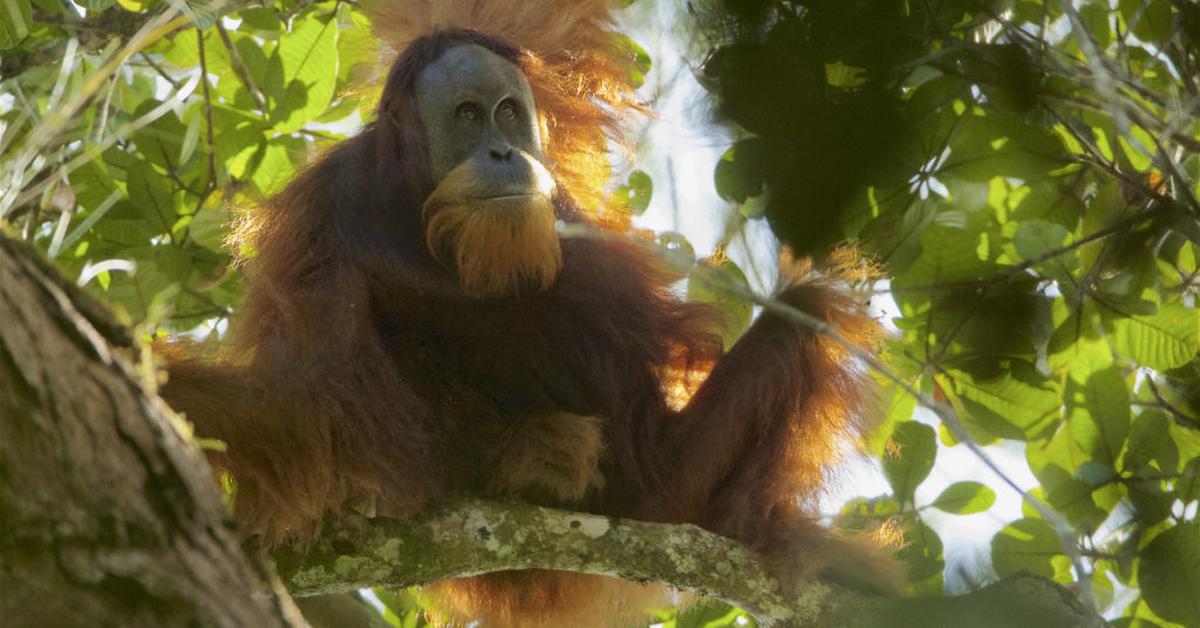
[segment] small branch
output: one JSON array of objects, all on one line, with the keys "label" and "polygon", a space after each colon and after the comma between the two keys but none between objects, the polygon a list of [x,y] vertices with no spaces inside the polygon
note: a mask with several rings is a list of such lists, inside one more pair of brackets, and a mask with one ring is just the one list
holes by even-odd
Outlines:
[{"label": "small branch", "polygon": [[232,66],[236,74],[243,83],[265,118],[268,111],[268,103],[263,94],[254,81],[240,54],[236,48],[222,22],[218,20],[216,26],[220,37],[229,54]]},{"label": "small branch", "polygon": [[150,66],[157,74],[171,85],[175,89],[179,89],[179,84],[177,80],[168,73],[165,70],[162,66],[153,59],[153,57],[144,51],[142,51],[137,55]]},{"label": "small branch", "polygon": [[209,180],[206,186],[207,191],[213,190],[217,184],[217,172],[215,160],[216,152],[215,146],[211,96],[209,88],[203,30],[196,28],[201,76],[201,84],[203,92],[207,130],[205,151],[207,155]]},{"label": "small branch", "polygon": [[305,128],[300,128],[298,133],[318,139],[333,141],[339,141],[345,138],[328,133],[322,131]]}]

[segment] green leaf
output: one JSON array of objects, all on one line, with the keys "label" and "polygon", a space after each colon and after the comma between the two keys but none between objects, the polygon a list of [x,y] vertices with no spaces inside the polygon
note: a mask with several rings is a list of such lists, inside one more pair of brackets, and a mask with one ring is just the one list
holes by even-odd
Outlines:
[{"label": "green leaf", "polygon": [[105,10],[114,4],[115,0],[77,0],[78,4],[90,12],[99,12]]},{"label": "green leaf", "polygon": [[10,48],[21,42],[29,33],[32,22],[32,12],[29,0],[0,0],[0,49]]},{"label": "green leaf", "polygon": [[1069,430],[1064,428],[1058,430],[1048,441],[1041,443],[1029,443],[1026,448],[1026,455],[1029,466],[1039,480],[1047,502],[1062,513],[1071,523],[1089,530],[1098,524],[1107,516],[1107,512],[1098,506],[1093,497],[1093,487],[1075,475],[1077,469],[1087,464],[1091,460],[1072,440]]},{"label": "green leaf", "polygon": [[1200,522],[1192,521],[1174,527],[1160,534],[1142,551],[1138,577],[1143,597],[1152,610],[1162,618],[1189,626],[1200,626],[1200,531]]},{"label": "green leaf", "polygon": [[1016,116],[992,112],[985,116],[967,114],[958,126],[950,143],[951,153],[940,170],[968,180],[987,181],[997,176],[1013,177],[1029,180],[1044,179],[1052,172],[1066,164],[1066,150],[1057,136],[1044,128],[1032,126]]},{"label": "green leaf", "polygon": [[726,200],[741,203],[752,197],[762,195],[764,191],[763,175],[760,160],[765,149],[763,140],[757,138],[749,138],[740,140],[723,154],[715,167],[714,176],[715,187],[719,195]]},{"label": "green leaf", "polygon": [[1180,459],[1178,448],[1170,433],[1170,419],[1164,414],[1158,411],[1143,411],[1133,422],[1122,464],[1124,470],[1136,471],[1145,467],[1152,461],[1157,463],[1159,471],[1163,473],[1173,473],[1177,471]]},{"label": "green leaf", "polygon": [[181,6],[184,14],[201,30],[211,27],[220,16],[221,8],[226,4],[220,0],[187,0],[183,1],[173,0],[173,4]]},{"label": "green leaf", "polygon": [[943,542],[935,531],[923,522],[918,521],[905,531],[903,548],[897,552],[897,556],[907,567],[911,593],[915,595],[940,595],[942,591],[943,572],[945,567]]},{"label": "green leaf", "polygon": [[[1079,8],[1079,14],[1098,47],[1104,51],[1112,40],[1111,29],[1108,22],[1109,12],[1107,7],[1096,4],[1086,4]],[[1082,37],[1086,35],[1082,33],[1076,36]]]},{"label": "green leaf", "polygon": [[1200,500],[1200,458],[1195,458],[1186,464],[1177,485],[1177,490],[1179,499],[1186,503],[1196,500]]},{"label": "green leaf", "polygon": [[127,192],[129,201],[145,218],[151,228],[161,233],[169,233],[177,217],[171,190],[163,176],[158,174],[147,162],[138,162],[127,172]]},{"label": "green leaf", "polygon": [[190,239],[198,245],[218,253],[225,253],[225,238],[230,217],[229,213],[222,204],[201,207],[193,217],[188,229]]},{"label": "green leaf", "polygon": [[969,426],[974,430],[980,429],[993,436],[1022,440],[1039,437],[1056,422],[1060,404],[1060,397],[1056,385],[1038,372],[1032,365],[1015,360],[1008,363],[1009,369],[996,378],[978,379],[965,372],[954,370],[948,372],[952,377],[952,391],[961,400]]},{"label": "green leaf", "polygon": [[1035,262],[1034,268],[1046,276],[1062,281],[1070,281],[1072,272],[1080,266],[1076,250],[1061,250],[1070,240],[1070,233],[1063,226],[1046,220],[1032,219],[1020,223],[1013,237],[1013,243],[1017,253],[1022,261]]},{"label": "green leaf", "polygon": [[937,451],[935,432],[932,428],[921,423],[909,421],[898,425],[892,435],[892,443],[894,447],[889,449],[882,462],[884,472],[896,496],[902,501],[912,501],[917,486],[927,478],[934,464]]},{"label": "green leaf", "polygon": [[998,576],[1002,577],[1025,571],[1052,580],[1058,572],[1052,559],[1062,553],[1062,547],[1054,530],[1048,523],[1039,519],[1024,518],[1016,521],[1006,526],[993,537],[991,544],[991,554],[993,566]]},{"label": "green leaf", "polygon": [[720,265],[710,269],[712,275],[704,277],[693,276],[688,283],[688,301],[714,305],[722,315],[722,325],[720,331],[724,348],[728,351],[750,325],[753,312],[753,305],[750,301],[721,289],[724,284],[749,290],[748,281],[740,268],[731,260],[724,260]]},{"label": "green leaf", "polygon": [[1118,366],[1111,367],[1094,372],[1083,386],[1078,385],[1073,378],[1068,380],[1066,396],[1068,424],[1072,438],[1079,448],[1095,459],[1112,467],[1122,449],[1129,431],[1130,419],[1130,398],[1128,388]]},{"label": "green leaf", "polygon": [[1173,23],[1173,18],[1170,0],[1120,0],[1119,8],[1122,15],[1135,36],[1142,41],[1160,44],[1170,36]]},{"label": "green leaf", "polygon": [[633,39],[625,35],[620,35],[618,44],[625,49],[621,52],[633,61],[629,68],[629,80],[631,85],[636,88],[644,84],[646,75],[651,70],[652,60],[648,52]]},{"label": "green leaf", "polygon": [[615,194],[617,202],[626,206],[632,215],[639,216],[643,214],[649,206],[653,193],[653,181],[649,174],[641,170],[634,170],[629,176],[626,184],[618,188]]},{"label": "green leaf", "polygon": [[259,154],[260,158],[251,178],[263,196],[268,196],[278,191],[293,178],[296,170],[301,164],[307,147],[303,140],[293,137],[278,137],[268,142],[261,143]]},{"label": "green leaf", "polygon": [[1112,321],[1112,333],[1110,337],[1117,352],[1143,366],[1161,371],[1181,366],[1195,356],[1200,348],[1200,312],[1193,308],[1176,304],[1162,306],[1154,315],[1119,318]]},{"label": "green leaf", "polygon": [[948,513],[965,515],[985,511],[994,504],[996,496],[994,491],[981,483],[972,481],[965,481],[952,484],[945,489],[934,501],[931,505]]},{"label": "green leaf", "polygon": [[249,7],[238,11],[235,17],[241,19],[245,25],[257,30],[270,31],[277,31],[282,30],[284,23],[276,12],[270,8],[264,7]]},{"label": "green leaf", "polygon": [[738,609],[722,602],[709,600],[696,605],[679,612],[674,620],[676,628],[723,628],[740,626],[739,619],[745,614]]},{"label": "green leaf", "polygon": [[281,36],[276,53],[282,65],[285,93],[275,110],[271,112],[276,132],[283,134],[295,132],[307,122],[323,113],[332,100],[336,84],[338,65],[336,41],[336,22],[329,16],[314,12],[296,21],[291,31]]}]

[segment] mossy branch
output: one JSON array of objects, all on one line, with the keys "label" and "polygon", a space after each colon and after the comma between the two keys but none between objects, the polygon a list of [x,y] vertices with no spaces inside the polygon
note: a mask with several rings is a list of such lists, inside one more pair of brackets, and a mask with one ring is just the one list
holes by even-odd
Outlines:
[{"label": "mossy branch", "polygon": [[331,523],[305,551],[287,548],[275,552],[276,568],[294,596],[329,594],[376,586],[399,588],[497,571],[542,568],[618,577],[635,581],[660,581],[703,596],[719,599],[751,612],[763,626],[1016,626],[1050,625],[1066,627],[1102,626],[1101,620],[1084,612],[1073,596],[1057,585],[1032,575],[1010,578],[965,596],[911,600],[874,597],[817,579],[788,594],[757,556],[734,541],[690,525],[668,525],[563,511],[517,503],[465,499],[433,507],[407,521],[353,516]]}]

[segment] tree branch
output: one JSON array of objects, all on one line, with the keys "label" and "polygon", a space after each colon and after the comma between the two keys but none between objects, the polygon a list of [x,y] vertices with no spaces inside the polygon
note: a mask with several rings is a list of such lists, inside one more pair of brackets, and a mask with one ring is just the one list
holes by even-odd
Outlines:
[{"label": "tree branch", "polygon": [[636,581],[660,581],[703,596],[720,599],[752,613],[763,626],[970,626],[1026,628],[1031,625],[1087,627],[1104,625],[1098,617],[1086,613],[1074,597],[1056,584],[1029,575],[1008,579],[966,596],[912,600],[874,597],[819,580],[806,582],[789,594],[755,555],[734,541],[690,525],[667,525],[563,511],[515,503],[465,499],[436,506],[406,521],[352,516],[331,523],[305,551],[287,548],[275,552],[276,567],[292,595],[307,596],[344,592],[372,586],[399,588],[498,571],[540,568],[618,577]]}]

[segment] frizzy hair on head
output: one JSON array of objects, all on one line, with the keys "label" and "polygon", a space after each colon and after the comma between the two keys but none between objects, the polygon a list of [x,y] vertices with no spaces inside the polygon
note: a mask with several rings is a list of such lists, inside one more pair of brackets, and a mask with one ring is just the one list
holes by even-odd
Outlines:
[{"label": "frizzy hair on head", "polygon": [[635,54],[616,34],[608,0],[454,0],[369,0],[363,4],[378,37],[396,50],[403,51],[388,80],[387,90],[405,85],[401,92],[411,94],[414,76],[448,47],[461,43],[479,44],[520,66],[529,81],[536,101],[547,163],[564,192],[605,224],[628,227],[628,216],[603,208],[604,188],[611,174],[611,148],[626,148],[626,119],[643,111],[630,80],[635,62]]}]

